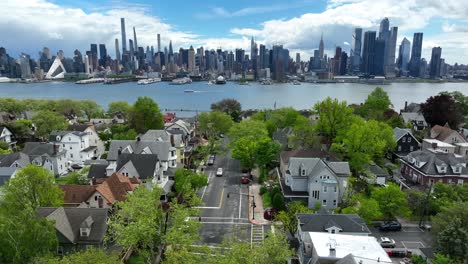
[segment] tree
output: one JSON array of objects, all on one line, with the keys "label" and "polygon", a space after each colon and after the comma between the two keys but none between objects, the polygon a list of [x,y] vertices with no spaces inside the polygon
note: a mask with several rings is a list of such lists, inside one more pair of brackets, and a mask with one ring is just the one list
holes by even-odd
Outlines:
[{"label": "tree", "polygon": [[103,117],[104,115],[104,113],[102,109],[95,101],[89,100],[81,100],[83,101],[79,101],[79,107],[82,113],[83,113],[87,120],[90,120],[90,118],[99,117]]},{"label": "tree", "polygon": [[232,126],[233,124],[232,118],[224,112],[215,111],[210,112],[205,112],[200,114],[198,118],[199,122],[199,127],[200,131],[209,137],[213,136],[217,137],[221,134],[226,134]]},{"label": "tree", "polygon": [[432,222],[434,238],[436,242],[436,248],[438,252],[456,260],[462,261],[468,259],[468,202],[457,202],[443,209],[436,216],[432,218]]},{"label": "tree", "polygon": [[329,96],[324,101],[314,104],[314,112],[319,116],[319,120],[317,122],[315,126],[316,131],[327,138],[330,143],[334,141],[339,132],[348,129],[351,124],[351,118],[353,115],[353,109],[347,106],[346,100],[341,102],[336,99],[332,100]]},{"label": "tree", "polygon": [[444,126],[447,122],[451,128],[457,130],[459,125],[459,124],[463,122],[462,107],[456,102],[452,96],[444,94],[441,95],[433,96],[427,99],[425,103],[421,104],[421,110],[423,114],[425,119],[431,126],[437,125]]},{"label": "tree", "polygon": [[297,230],[298,223],[297,222],[297,216],[295,216],[299,213],[311,213],[314,211],[310,209],[306,205],[299,201],[292,201],[294,202],[290,202],[287,206],[287,210],[281,211],[275,216],[275,220],[281,221],[285,230],[285,231],[289,231],[290,234],[295,234]]},{"label": "tree", "polygon": [[131,109],[131,107],[128,103],[127,101],[115,101],[110,103],[109,102],[107,113],[110,116],[114,115],[114,114],[119,112],[123,113],[125,117],[128,117],[128,115]]},{"label": "tree", "polygon": [[268,137],[268,132],[264,122],[256,120],[245,120],[241,122],[233,125],[229,131],[228,135],[230,140],[233,142],[241,138],[248,138],[252,139],[264,137]]},{"label": "tree", "polygon": [[380,121],[384,121],[384,112],[390,109],[391,105],[392,105],[388,95],[381,87],[376,87],[369,95],[364,104],[359,108],[358,113],[364,118],[368,119],[372,119]]},{"label": "tree", "polygon": [[67,123],[65,119],[62,115],[49,111],[41,111],[32,116],[32,121],[37,128],[36,135],[40,137],[47,138],[49,134],[53,131],[58,130],[63,130],[67,128]]},{"label": "tree", "polygon": [[49,257],[43,257],[35,260],[34,263],[37,264],[90,264],[94,263],[105,264],[120,264],[122,263],[117,253],[115,252],[108,254],[102,249],[94,247],[91,247],[83,251],[78,251],[72,254],[64,256],[63,258]]},{"label": "tree", "polygon": [[385,218],[391,220],[394,216],[403,215],[407,215],[409,211],[406,196],[404,192],[400,190],[398,186],[390,182],[387,187],[381,187],[372,189],[371,198],[375,200],[379,206],[380,210],[382,214]]},{"label": "tree", "polygon": [[26,110],[27,110],[27,103],[26,105],[23,101],[12,98],[0,98],[0,111],[3,111],[9,113],[15,114],[19,114]]},{"label": "tree", "polygon": [[23,140],[27,139],[31,137],[32,130],[31,129],[33,124],[32,121],[23,119],[19,119],[8,123],[8,125],[7,125],[17,139],[22,140]]},{"label": "tree", "polygon": [[143,133],[150,129],[159,129],[163,128],[163,117],[160,111],[158,104],[154,100],[149,97],[138,97],[131,110],[129,117],[130,127],[134,129],[139,133]]},{"label": "tree", "polygon": [[355,118],[350,127],[345,130],[342,130],[332,145],[332,150],[337,153],[339,153],[348,160],[352,169],[356,175],[362,171],[366,165],[370,164],[371,160],[378,163],[383,160],[385,153],[393,149],[396,145],[393,135],[393,131],[387,124],[373,120],[367,121],[367,122],[359,118]]},{"label": "tree", "polygon": [[130,129],[127,125],[119,124],[113,124],[111,128],[111,138],[114,140],[134,140],[137,138],[138,134],[134,129]]},{"label": "tree", "polygon": [[3,198],[0,202],[1,207],[7,210],[34,210],[39,207],[48,207],[61,206],[63,203],[63,193],[59,187],[54,184],[54,176],[50,171],[44,168],[33,165],[28,165],[17,172],[16,176],[10,180],[8,185],[5,185],[3,192]]},{"label": "tree", "polygon": [[184,169],[178,169],[175,174],[175,179],[174,188],[178,196],[182,199],[188,202],[198,202],[196,201],[192,201],[195,195],[195,191],[203,187],[208,185],[208,179],[206,175],[197,173],[190,170]]},{"label": "tree", "polygon": [[256,148],[256,152],[255,156],[256,164],[260,167],[264,167],[268,164],[275,160],[277,160],[279,155],[280,149],[281,147],[279,143],[270,139],[270,138],[265,137],[258,140]]},{"label": "tree", "polygon": [[299,116],[296,120],[296,122],[293,127],[293,134],[288,138],[288,142],[292,147],[294,149],[303,148],[305,149],[318,147],[320,144],[319,138],[316,134],[316,132],[310,120],[303,116]]},{"label": "tree", "polygon": [[380,218],[382,215],[378,202],[376,200],[368,198],[364,198],[359,201],[359,208],[357,212],[359,216],[363,218],[368,224],[375,220]]},{"label": "tree", "polygon": [[163,190],[155,186],[152,190],[143,185],[136,189],[132,194],[127,196],[125,201],[117,202],[116,207],[118,210],[111,217],[109,224],[110,235],[109,239],[113,241],[125,250],[131,247],[146,258],[148,262],[154,260],[156,250],[162,243],[164,224],[164,215],[160,199]]},{"label": "tree", "polygon": [[456,260],[442,254],[435,253],[435,258],[432,262],[432,264],[462,264],[462,262]]},{"label": "tree", "polygon": [[257,146],[258,146],[257,142],[252,139],[247,137],[243,137],[238,139],[230,144],[232,148],[231,156],[236,159],[240,161],[243,167],[248,169],[250,170],[254,168],[255,164],[255,160],[257,152]]},{"label": "tree", "polygon": [[384,112],[383,111],[383,116],[384,122],[388,124],[388,125],[393,128],[400,127],[398,128],[403,128],[406,126],[403,119],[397,112],[392,109],[389,109]]},{"label": "tree", "polygon": [[233,120],[233,121],[238,122],[240,121],[241,107],[241,105],[237,100],[233,99],[224,99],[220,101],[212,104],[211,105],[211,110],[214,111],[218,111],[223,112],[231,116]]}]

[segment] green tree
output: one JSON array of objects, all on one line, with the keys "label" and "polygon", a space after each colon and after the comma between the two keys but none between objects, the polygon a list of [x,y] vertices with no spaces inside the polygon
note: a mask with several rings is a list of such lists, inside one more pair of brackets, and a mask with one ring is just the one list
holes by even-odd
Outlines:
[{"label": "green tree", "polygon": [[405,193],[400,190],[399,186],[389,182],[388,186],[384,187],[374,188],[371,194],[371,198],[375,200],[379,206],[382,214],[386,219],[391,219],[395,216],[403,215],[407,215],[409,211],[408,204]]},{"label": "green tree", "polygon": [[37,128],[36,135],[40,137],[47,138],[52,131],[57,130],[63,130],[67,128],[67,122],[63,116],[54,112],[48,111],[39,111],[32,117],[32,121]]},{"label": "green tree", "polygon": [[392,105],[388,95],[381,87],[376,87],[369,95],[364,104],[359,108],[358,113],[364,118],[368,119],[372,119],[382,121],[384,120],[384,112],[390,109]]},{"label": "green tree", "polygon": [[298,222],[297,216],[296,215],[300,213],[311,213],[314,211],[310,209],[305,204],[299,201],[292,201],[294,202],[290,202],[287,206],[287,210],[281,211],[275,216],[275,220],[282,221],[283,225],[285,231],[289,231],[290,234],[295,234],[297,230]]},{"label": "green tree", "polygon": [[34,263],[37,264],[92,264],[96,263],[103,264],[120,264],[122,263],[117,253],[115,251],[108,255],[103,249],[92,247],[82,251],[78,251],[72,254],[64,256],[63,258],[49,257],[43,257],[35,260]]},{"label": "green tree", "polygon": [[104,115],[103,109],[94,101],[90,100],[83,100],[79,102],[79,107],[82,113],[83,113],[87,120],[90,120],[90,118],[101,117],[105,116]]},{"label": "green tree", "polygon": [[232,148],[231,156],[235,159],[239,160],[244,168],[246,168],[250,170],[254,168],[256,159],[257,150],[258,145],[256,141],[247,137],[242,138],[238,139],[230,144]]},{"label": "green tree", "polygon": [[54,177],[50,171],[44,168],[33,165],[28,165],[17,172],[16,176],[10,180],[8,185],[4,185],[3,194],[3,198],[0,202],[1,207],[7,210],[34,210],[39,207],[48,207],[61,206],[63,203],[63,193],[59,187],[54,184]]},{"label": "green tree", "polygon": [[270,139],[271,138],[264,137],[266,138],[261,138],[257,143],[256,149],[255,160],[256,164],[260,167],[264,167],[268,164],[272,162],[274,160],[278,160],[280,149],[281,147],[279,143]]},{"label": "green tree", "polygon": [[128,115],[131,109],[131,107],[128,103],[127,101],[116,101],[109,103],[107,112],[109,116],[111,116],[119,112],[123,113],[125,117],[128,117]]},{"label": "green tree", "polygon": [[192,201],[193,198],[195,198],[195,191],[203,187],[208,185],[208,179],[206,175],[197,173],[190,170],[184,169],[178,169],[175,174],[175,179],[174,188],[177,194],[180,198],[184,200],[188,200],[189,203],[192,202],[196,203],[198,201]]},{"label": "green tree", "polygon": [[32,121],[23,119],[19,119],[11,122],[7,125],[17,139],[22,140],[27,139],[31,137],[32,130],[31,129],[33,124]]},{"label": "green tree", "polygon": [[240,119],[241,109],[241,105],[237,100],[233,99],[224,99],[220,101],[212,104],[211,105],[211,110],[214,111],[218,111],[223,112],[231,116],[232,120],[236,122],[239,122],[241,118]]},{"label": "green tree", "polygon": [[209,137],[214,136],[218,136],[221,134],[226,134],[232,126],[233,124],[232,118],[227,114],[223,112],[215,111],[210,112],[205,112],[200,114],[198,118],[199,122],[199,127],[200,131]]},{"label": "green tree", "polygon": [[380,218],[382,215],[381,210],[380,212],[380,207],[377,201],[373,199],[368,198],[364,198],[359,201],[360,205],[358,211],[357,210],[358,215],[364,219],[365,219],[366,223],[370,224],[373,221]]},{"label": "green tree", "polygon": [[19,114],[26,110],[27,110],[27,106],[23,101],[12,98],[0,98],[0,111],[2,111],[14,114]]},{"label": "green tree", "polygon": [[296,122],[293,127],[293,134],[288,137],[288,142],[293,149],[304,148],[304,149],[313,148],[319,147],[320,143],[319,139],[313,126],[311,121],[307,118],[303,116],[299,116],[296,120]]},{"label": "green tree", "polygon": [[264,122],[256,120],[245,120],[232,126],[228,133],[229,139],[233,142],[241,138],[248,138],[253,139],[257,138],[268,137],[268,132]]},{"label": "green tree", "polygon": [[148,262],[154,260],[156,251],[162,243],[164,224],[164,215],[160,199],[162,192],[160,188],[156,187],[152,189],[148,189],[143,185],[136,189],[125,201],[117,202],[116,207],[118,210],[111,217],[109,224],[110,235],[109,239],[125,250],[131,247],[146,258]]},{"label": "green tree", "polygon": [[367,121],[357,118],[356,118],[348,129],[341,131],[334,143],[332,145],[332,150],[337,153],[340,153],[343,157],[349,161],[351,167],[355,174],[362,172],[365,166],[369,164],[373,161],[379,163],[384,159],[385,153],[393,149],[397,145],[393,137],[393,131],[387,124],[373,120]]},{"label": "green tree", "polygon": [[452,96],[444,94],[441,95],[433,96],[427,99],[425,103],[421,104],[421,111],[423,114],[426,121],[432,126],[438,125],[443,126],[448,123],[452,129],[458,130],[459,124],[463,122],[463,113],[462,106],[454,100]]},{"label": "green tree", "polygon": [[351,124],[353,113],[353,109],[347,106],[346,100],[341,102],[336,99],[332,100],[329,96],[324,101],[314,104],[314,112],[319,116],[319,120],[317,122],[315,126],[316,131],[320,134],[326,137],[330,143],[333,142],[336,137],[340,131],[347,130]]},{"label": "green tree", "polygon": [[460,260],[460,261],[468,259],[468,202],[457,202],[447,207],[442,209],[442,211],[432,218],[433,233],[436,243],[436,248],[438,252],[456,260]]},{"label": "green tree", "polygon": [[129,117],[130,127],[134,129],[139,133],[143,133],[150,129],[162,129],[164,124],[163,123],[163,117],[160,111],[158,104],[154,100],[149,97],[138,97],[131,110]]},{"label": "green tree", "polygon": [[442,254],[435,253],[435,258],[432,262],[432,264],[462,264],[462,262],[456,260]]}]

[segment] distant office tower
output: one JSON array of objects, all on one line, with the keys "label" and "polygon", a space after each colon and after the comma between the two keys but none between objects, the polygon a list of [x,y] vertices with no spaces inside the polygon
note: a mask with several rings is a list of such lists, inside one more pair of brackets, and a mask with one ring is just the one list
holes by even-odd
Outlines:
[{"label": "distant office tower", "polygon": [[419,76],[419,77],[424,78],[426,77],[427,67],[427,63],[426,59],[422,58],[420,61]]},{"label": "distant office tower", "polygon": [[64,58],[64,54],[63,50],[59,50],[57,54],[58,58],[61,60],[65,59]]},{"label": "distant office tower", "polygon": [[[42,52],[40,52],[40,56],[39,60],[40,68],[44,70],[44,72],[47,72],[49,70],[51,63],[50,56],[50,52],[49,48],[45,47],[44,47]],[[6,63],[6,59],[4,63],[5,65]],[[2,64],[1,60],[0,63],[1,64]]]},{"label": "distant office tower", "polygon": [[[314,55],[313,60],[312,69],[320,69],[321,67],[321,61],[320,54],[319,50],[314,50]],[[309,67],[310,69],[310,66]]]},{"label": "distant office tower", "polygon": [[265,51],[266,47],[264,46],[266,45],[260,44],[259,49],[259,69],[263,69],[266,68],[265,63],[265,55],[266,57]]},{"label": "distant office tower", "polygon": [[98,63],[102,66],[106,66],[107,49],[106,48],[105,44],[99,44],[99,51],[100,63]]},{"label": "distant office tower", "polygon": [[407,75],[405,74],[408,70],[408,63],[410,58],[410,54],[411,44],[409,40],[405,37],[402,41],[400,45],[399,49],[398,66],[403,75]]},{"label": "distant office tower", "polygon": [[98,64],[98,51],[97,44],[91,44],[91,49],[90,47],[91,55],[91,59],[90,63],[93,70],[94,72],[97,68]]},{"label": "distant office tower", "polygon": [[420,76],[421,68],[421,55],[422,49],[423,33],[414,33],[413,41],[412,46],[411,56],[409,68],[410,72],[410,75],[414,77],[418,77]]},{"label": "distant office tower", "polygon": [[77,73],[84,72],[84,66],[83,59],[82,55],[80,51],[76,49],[74,52],[73,64],[73,68],[72,71]]},{"label": "distant office tower", "polygon": [[365,74],[371,74],[371,75],[375,74],[375,52],[376,32],[374,31],[366,31],[364,34],[364,38],[362,54],[362,63],[361,68],[362,68],[361,72]]},{"label": "distant office tower", "polygon": [[161,50],[161,44],[160,35],[158,32],[157,37],[157,52],[160,52]]},{"label": "distant office tower", "polygon": [[296,62],[298,65],[301,61],[300,57],[300,53],[296,53]]},{"label": "distant office tower", "polygon": [[335,52],[334,59],[333,57],[332,72],[334,76],[336,76],[340,74],[340,68],[341,64],[340,63],[342,52],[342,48],[339,46],[337,46]]},{"label": "distant office tower", "polygon": [[398,27],[392,27],[390,31],[389,32],[389,36],[387,40],[385,45],[384,72],[385,76],[390,77],[395,77],[395,60],[396,46],[398,30]]},{"label": "distant office tower", "polygon": [[322,32],[321,39],[319,45],[319,51],[320,59],[323,59],[324,55],[324,45],[323,38],[323,34]]},{"label": "distant office tower", "polygon": [[129,39],[129,46],[130,56],[132,59],[135,53],[134,44],[134,43],[132,39]]},{"label": "distant office tower", "polygon": [[121,18],[121,27],[122,43],[122,53],[126,53],[124,52],[127,51],[126,40],[127,42],[126,38],[125,23],[125,18]]},{"label": "distant office tower", "polygon": [[385,51],[385,40],[383,39],[377,39],[375,42],[375,48],[374,67],[374,75],[384,75],[384,71]]},{"label": "distant office tower", "polygon": [[360,71],[361,56],[362,40],[362,28],[355,28],[352,35],[352,54],[350,54],[352,57],[351,66],[353,73],[356,73]]},{"label": "distant office tower", "polygon": [[116,60],[119,61],[121,60],[121,54],[120,52],[118,39],[116,37],[115,42],[115,48],[116,56]]},{"label": "distant office tower", "polygon": [[431,79],[432,78],[439,78],[441,75],[441,54],[442,50],[441,47],[434,47],[432,50],[429,73]]},{"label": "distant office tower", "polygon": [[346,75],[347,73],[348,57],[347,53],[343,51],[342,52],[340,59],[340,75]]},{"label": "distant office tower", "polygon": [[380,25],[379,34],[378,38],[380,39],[384,39],[384,40],[388,39],[390,34],[389,29],[389,20],[388,18],[384,18],[381,22]]},{"label": "distant office tower", "polygon": [[272,70],[274,75],[274,79],[278,81],[284,81],[289,68],[289,51],[288,49],[284,49],[282,45],[274,45],[272,48]]},{"label": "distant office tower", "polygon": [[30,56],[26,54],[22,53],[19,59],[19,61],[21,72],[21,78],[25,79],[29,79],[32,77],[30,63]]},{"label": "distant office tower", "polygon": [[84,61],[85,67],[85,72],[86,74],[90,74],[91,70],[90,69],[90,65],[89,56],[87,55],[85,55],[85,63]]},{"label": "distant office tower", "polygon": [[189,50],[188,51],[188,70],[190,73],[194,73],[195,67],[195,51],[193,47],[194,46],[190,46]]}]

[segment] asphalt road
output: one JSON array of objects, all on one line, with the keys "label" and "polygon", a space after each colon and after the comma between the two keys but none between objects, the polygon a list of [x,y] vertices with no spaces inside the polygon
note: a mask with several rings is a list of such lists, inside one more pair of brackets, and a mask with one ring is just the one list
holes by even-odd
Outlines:
[{"label": "asphalt road", "polygon": [[[213,166],[206,166],[205,173],[209,178],[209,185],[199,190],[198,193],[202,199],[203,205],[199,207],[201,210],[201,219],[202,225],[200,229],[200,235],[202,242],[209,244],[207,245],[215,246],[220,244],[228,237],[234,235],[246,242],[251,242],[252,238],[252,227],[249,221],[249,209],[252,210],[248,203],[248,196],[242,194],[248,194],[248,186],[241,183],[241,166],[239,162],[228,155],[217,155]],[[218,168],[223,168],[223,176],[217,178],[216,173]]]},{"label": "asphalt road", "polygon": [[432,246],[432,241],[431,234],[427,231],[423,230],[416,226],[403,226],[401,231],[395,231],[383,232],[378,230],[378,228],[373,227],[369,226],[373,236],[380,240],[380,237],[387,237],[393,239],[396,243],[396,248],[405,249],[410,250],[419,248],[430,247]]}]

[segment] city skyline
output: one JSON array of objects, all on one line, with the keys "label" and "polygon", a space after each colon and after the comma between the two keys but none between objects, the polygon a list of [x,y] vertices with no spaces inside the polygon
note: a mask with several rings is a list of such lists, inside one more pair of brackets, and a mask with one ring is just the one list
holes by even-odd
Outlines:
[{"label": "city skyline", "polygon": [[[203,46],[206,50],[221,47],[225,50],[245,49],[250,54],[250,37],[255,36],[257,43],[266,45],[281,44],[293,54],[299,52],[303,60],[313,56],[313,52],[318,46],[322,32],[325,45],[325,53],[332,57],[335,52],[335,46],[341,46],[344,51],[349,52],[352,47],[352,35],[355,27],[363,27],[363,32],[371,30],[378,31],[382,18],[388,17],[392,26],[399,26],[397,42],[399,46],[404,37],[412,41],[414,32],[424,32],[422,58],[431,59],[432,47],[442,47],[446,63],[466,63],[468,59],[468,45],[462,34],[467,29],[466,22],[462,17],[468,8],[468,4],[455,3],[450,7],[455,11],[443,12],[444,8],[435,1],[430,4],[409,4],[402,10],[397,6],[391,9],[387,0],[377,4],[365,1],[344,1],[340,0],[322,1],[293,1],[290,5],[286,6],[277,1],[268,1],[269,5],[249,6],[241,0],[237,5],[227,2],[216,2],[217,6],[210,2],[198,5],[186,19],[174,21],[173,17],[179,17],[175,13],[184,14],[186,8],[194,4],[178,5],[173,0],[171,4],[158,2],[152,6],[142,1],[137,3],[104,1],[100,7],[93,5],[88,1],[72,2],[68,1],[52,2],[41,0],[14,1],[6,0],[0,4],[10,12],[0,18],[0,27],[7,37],[15,33],[15,38],[4,38],[0,45],[8,49],[11,55],[18,56],[22,51],[36,58],[41,48],[47,46],[54,55],[62,48],[66,56],[72,56],[75,49],[85,52],[91,43],[104,43],[108,49],[107,53],[115,57],[115,39],[121,40],[121,31],[120,18],[125,16],[127,39],[132,34],[133,26],[137,30],[139,47],[157,46],[157,34],[161,34],[161,50],[168,46],[171,39],[175,50],[181,47],[186,48]],[[42,19],[43,23],[30,28],[26,25]],[[159,14],[171,6],[176,7],[173,12]],[[356,10],[356,12],[343,13],[343,9]],[[62,19],[62,23],[49,23]],[[185,24],[194,24],[191,28]],[[457,9],[452,6],[459,5]],[[439,9],[438,13],[433,9]]]}]

